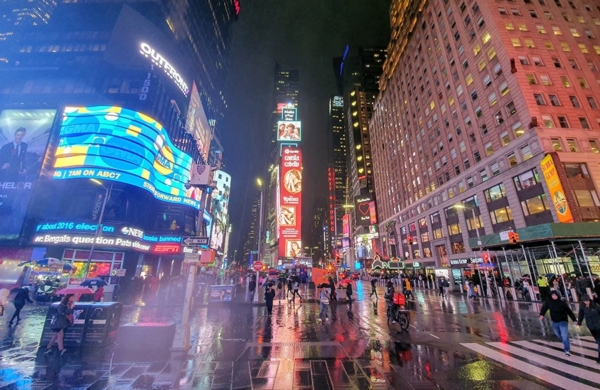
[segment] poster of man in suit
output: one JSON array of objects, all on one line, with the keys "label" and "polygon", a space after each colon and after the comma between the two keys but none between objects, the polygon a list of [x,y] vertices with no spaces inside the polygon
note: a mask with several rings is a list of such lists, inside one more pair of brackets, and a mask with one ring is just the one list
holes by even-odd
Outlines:
[{"label": "poster of man in suit", "polygon": [[5,110],[0,112],[0,239],[13,239],[18,237],[27,209],[33,186],[39,174],[56,114],[56,110],[33,109],[31,110]]}]

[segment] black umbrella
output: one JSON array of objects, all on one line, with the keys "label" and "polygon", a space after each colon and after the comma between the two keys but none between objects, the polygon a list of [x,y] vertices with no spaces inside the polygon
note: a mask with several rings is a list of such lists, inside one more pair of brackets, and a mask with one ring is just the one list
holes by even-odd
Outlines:
[{"label": "black umbrella", "polygon": [[98,287],[107,285],[107,283],[102,279],[96,278],[92,278],[94,279],[89,279],[82,282],[80,285],[81,286],[91,287],[94,286]]},{"label": "black umbrella", "polygon": [[319,283],[321,284],[317,285],[317,288],[329,288],[331,287],[330,284],[326,283]]}]

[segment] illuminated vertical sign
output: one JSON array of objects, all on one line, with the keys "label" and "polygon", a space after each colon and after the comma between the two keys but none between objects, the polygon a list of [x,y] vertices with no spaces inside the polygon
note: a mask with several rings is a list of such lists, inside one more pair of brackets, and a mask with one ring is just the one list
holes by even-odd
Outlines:
[{"label": "illuminated vertical sign", "polygon": [[336,231],[336,214],[335,210],[336,206],[335,201],[335,171],[333,167],[328,167],[328,212],[329,210],[328,219],[328,223],[329,227],[330,235],[333,236],[337,233]]},{"label": "illuminated vertical sign", "polygon": [[549,191],[550,198],[554,206],[558,219],[560,223],[570,223],[574,221],[565,193],[553,160],[552,155],[549,154],[540,162],[541,168],[547,184]]},{"label": "illuminated vertical sign", "polygon": [[348,238],[350,235],[350,216],[349,214],[345,214],[342,218],[342,227],[343,237]]},{"label": "illuminated vertical sign", "polygon": [[375,201],[371,201],[370,203],[369,201],[369,210],[370,224],[373,225],[377,224],[376,208]]},{"label": "illuminated vertical sign", "polygon": [[282,154],[280,184],[280,194],[278,214],[279,240],[278,255],[280,258],[285,257],[297,257],[301,255],[302,246],[301,241],[301,218],[302,168],[302,152],[299,148],[291,147],[283,147]]}]

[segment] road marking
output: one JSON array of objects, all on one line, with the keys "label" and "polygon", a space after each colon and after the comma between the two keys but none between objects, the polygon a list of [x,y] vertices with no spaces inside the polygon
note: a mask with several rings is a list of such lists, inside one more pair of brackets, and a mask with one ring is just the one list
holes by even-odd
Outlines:
[{"label": "road marking", "polygon": [[[575,389],[580,390],[597,390],[598,386],[594,387],[584,384],[579,381],[569,379],[553,371],[548,370],[526,362],[486,346],[476,343],[461,343],[461,345],[489,358],[517,370],[558,387],[569,390]],[[562,367],[566,367],[570,372],[574,367],[569,365],[561,364]],[[540,356],[532,354],[533,358],[531,360],[537,362]]]},{"label": "road marking", "polygon": [[[571,348],[571,352],[582,354],[582,355],[591,357],[596,358],[598,357],[598,352],[596,351],[592,351],[588,349],[582,348],[577,347],[572,345]],[[564,348],[562,342],[552,342],[543,340],[535,339],[537,340],[532,340],[536,343],[544,344],[562,349]]]},{"label": "road marking", "polygon": [[553,359],[560,359],[579,364],[586,366],[590,366],[590,360],[586,358],[578,356],[573,355],[569,357],[565,355],[561,351],[557,351],[554,349],[543,347],[538,344],[533,343],[528,341],[514,341],[513,343],[527,348],[535,351],[539,351],[547,354],[552,356]]},{"label": "road marking", "polygon": [[416,329],[418,328],[414,325],[410,324],[408,325],[412,327],[415,329]]},{"label": "road marking", "polygon": [[430,333],[429,335],[437,339],[441,339],[439,337],[434,335]]}]

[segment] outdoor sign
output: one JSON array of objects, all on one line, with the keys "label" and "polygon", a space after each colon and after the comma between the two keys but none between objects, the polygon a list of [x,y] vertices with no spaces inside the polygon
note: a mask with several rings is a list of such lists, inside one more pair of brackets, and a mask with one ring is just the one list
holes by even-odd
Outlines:
[{"label": "outdoor sign", "polygon": [[209,302],[231,302],[233,297],[234,291],[235,286],[231,285],[212,285],[210,287]]},{"label": "outdoor sign", "polygon": [[297,121],[297,110],[298,109],[294,108],[287,107],[282,109],[282,120],[285,121]]},{"label": "outdoor sign", "polygon": [[559,222],[564,223],[569,223],[573,222],[573,217],[566,198],[564,190],[554,163],[552,155],[548,154],[540,163],[542,171],[548,186],[550,198],[554,206]]},{"label": "outdoor sign", "polygon": [[253,268],[255,271],[259,271],[262,270],[263,267],[263,263],[259,261],[257,261],[253,263]]},{"label": "outdoor sign", "polygon": [[336,231],[336,202],[335,189],[336,191],[335,182],[335,171],[334,167],[328,167],[328,221],[330,236],[334,236],[337,232]]},{"label": "outdoor sign", "polygon": [[192,165],[191,176],[190,180],[188,184],[194,186],[208,186],[212,184],[213,178],[213,173],[210,165],[193,163]]},{"label": "outdoor sign", "polygon": [[54,173],[54,180],[66,180],[83,178],[114,181],[129,184],[146,190],[153,194],[155,198],[165,202],[190,206],[199,209],[200,205],[198,194],[194,188],[186,189],[191,176],[192,158],[174,146],[171,142],[166,129],[154,119],[139,112],[116,106],[95,106],[93,107],[66,107],[61,125],[59,144],[55,152]]},{"label": "outdoor sign", "polygon": [[194,246],[192,245],[199,246],[204,246],[209,244],[209,238],[207,237],[187,236],[183,237],[182,241],[185,245],[190,246]]},{"label": "outdoor sign", "polygon": [[279,238],[279,242],[278,257],[298,257],[302,254],[301,234],[302,198],[302,153],[301,149],[292,147],[284,147],[281,165],[280,194],[278,214]]},{"label": "outdoor sign", "polygon": [[231,186],[231,176],[223,171],[217,170],[214,175],[214,180],[216,183],[216,188],[212,189],[210,193],[210,211],[214,218],[210,243],[210,247],[220,252],[224,252],[226,230],[229,223],[229,219],[228,210]]},{"label": "outdoor sign", "polygon": [[203,107],[199,93],[195,83],[193,81],[187,115],[185,130],[194,137],[198,149],[204,161],[208,161],[208,156],[210,145],[213,135],[212,130]]},{"label": "outdoor sign", "polygon": [[301,121],[279,121],[277,125],[278,126],[277,137],[277,141],[301,141]]},{"label": "outdoor sign", "polygon": [[168,62],[163,56],[163,54],[159,52],[153,47],[149,44],[143,41],[140,45],[140,54],[151,61],[156,67],[164,71],[167,76],[172,79],[179,88],[184,94],[186,97],[189,93],[189,89],[188,86],[181,75],[178,72],[173,65]]},{"label": "outdoor sign", "polygon": [[344,238],[348,238],[350,234],[350,216],[349,214],[345,214],[342,218],[342,228],[343,236]]},{"label": "outdoor sign", "polygon": [[357,226],[367,226],[371,225],[371,206],[372,200],[371,195],[363,195],[355,197],[355,218]]},{"label": "outdoor sign", "polygon": [[14,239],[19,236],[33,187],[37,180],[56,114],[56,110],[5,110],[0,113],[0,239]]}]

